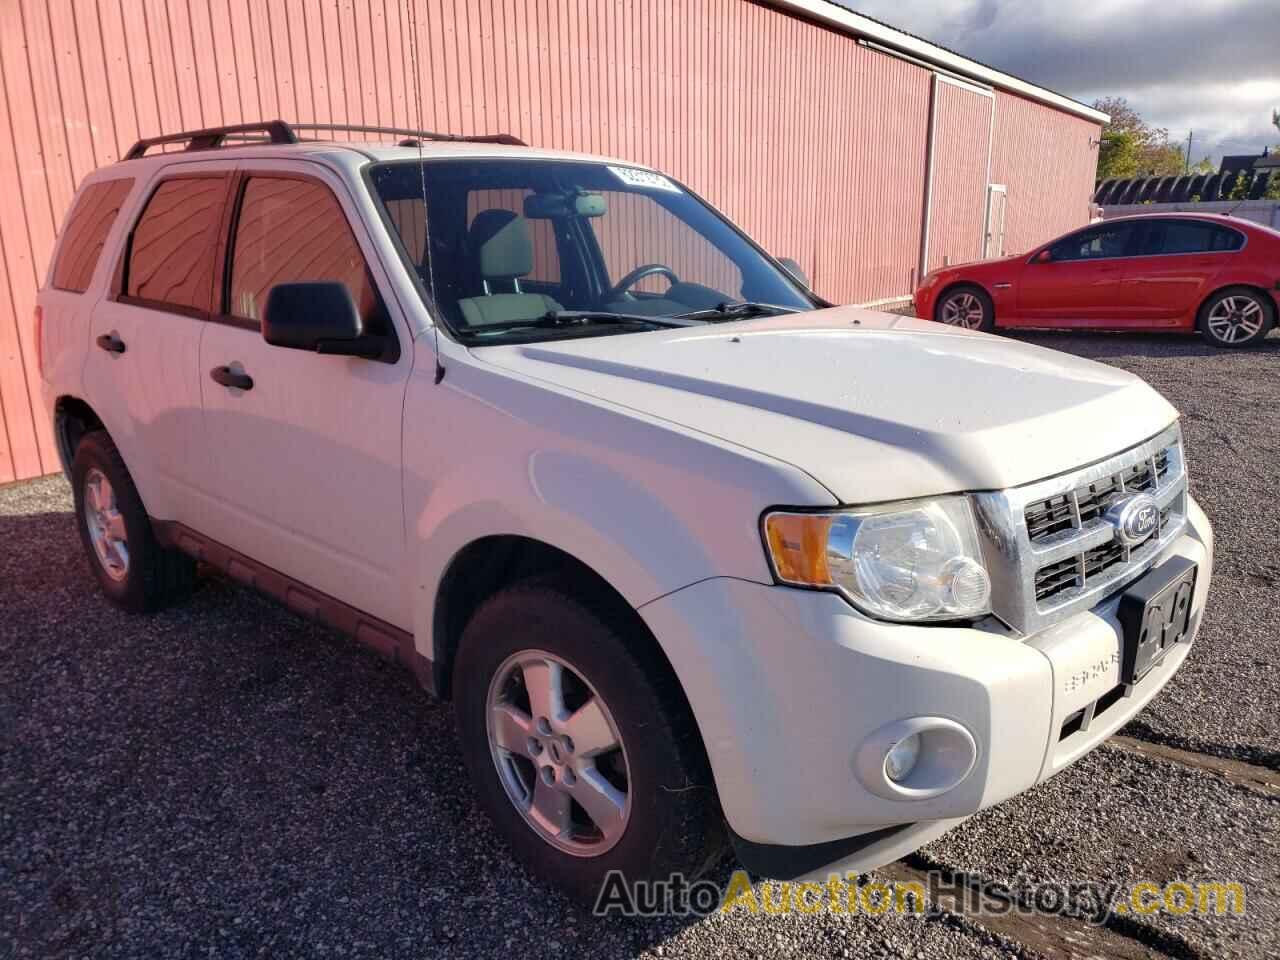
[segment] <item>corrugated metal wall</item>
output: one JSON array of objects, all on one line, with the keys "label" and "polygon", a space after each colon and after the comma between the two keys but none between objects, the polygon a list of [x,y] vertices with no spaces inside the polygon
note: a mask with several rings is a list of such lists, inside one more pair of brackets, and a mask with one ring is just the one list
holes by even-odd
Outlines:
[{"label": "corrugated metal wall", "polygon": [[[38,395],[31,322],[35,292],[76,185],[91,168],[116,160],[139,136],[263,118],[407,126],[462,132],[508,131],[535,145],[578,149],[632,159],[665,169],[707,197],[775,253],[797,257],[826,297],[854,303],[911,292],[919,255],[931,73],[924,68],[863,48],[851,38],[746,0],[46,0],[0,0],[0,182],[10,185],[10,199],[0,206],[0,481],[54,471],[58,463]],[[999,168],[1010,186],[1010,241],[1082,220],[1093,169],[1073,152],[1087,124],[1018,98],[1001,96],[996,111]],[[422,107],[419,117],[409,38],[416,36]]]},{"label": "corrugated metal wall", "polygon": [[1025,252],[1039,243],[1087,222],[1097,162],[1097,143],[1101,126],[1089,120],[1046,108],[1028,99],[996,90],[991,182],[1007,184],[1008,194],[1004,249],[1007,254]]},{"label": "corrugated metal wall", "polygon": [[927,269],[980,259],[985,222],[985,206],[993,101],[989,94],[939,78],[935,87],[935,112],[933,124],[933,173],[930,191]]}]

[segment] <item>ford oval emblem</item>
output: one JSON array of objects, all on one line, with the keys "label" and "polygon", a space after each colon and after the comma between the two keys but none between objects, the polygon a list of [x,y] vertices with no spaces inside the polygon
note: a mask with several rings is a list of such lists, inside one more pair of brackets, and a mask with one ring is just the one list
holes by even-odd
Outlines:
[{"label": "ford oval emblem", "polygon": [[1132,547],[1146,540],[1157,531],[1160,514],[1159,505],[1153,497],[1144,493],[1138,493],[1115,501],[1106,511],[1105,518],[1115,529],[1117,539],[1126,546]]}]

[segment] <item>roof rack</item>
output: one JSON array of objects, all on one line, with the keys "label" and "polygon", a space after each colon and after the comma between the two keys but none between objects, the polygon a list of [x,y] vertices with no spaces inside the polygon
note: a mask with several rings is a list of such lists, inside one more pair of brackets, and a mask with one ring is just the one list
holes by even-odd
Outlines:
[{"label": "roof rack", "polygon": [[186,149],[191,151],[221,148],[226,139],[242,134],[265,133],[273,144],[296,144],[300,140],[288,124],[281,120],[254,123],[210,128],[194,131],[186,131],[138,140],[130,149],[124,159],[131,160],[143,157],[150,147],[187,141]]},{"label": "roof rack", "polygon": [[526,142],[510,134],[505,133],[468,135],[443,133],[406,128],[336,124],[290,124],[294,131],[339,131],[401,136],[409,138],[408,142],[402,141],[399,146],[415,146],[419,140],[467,142],[520,146],[527,146]]},{"label": "roof rack", "polygon": [[279,119],[275,120],[172,133],[138,140],[130,149],[123,159],[131,160],[143,157],[151,147],[186,142],[188,152],[222,148],[228,139],[238,140],[249,143],[294,144],[301,142],[297,131],[339,131],[400,136],[408,138],[399,142],[401,146],[417,146],[423,140],[486,143],[519,146],[527,146],[525,142],[509,134],[460,135],[402,128],[335,124],[291,124]]}]

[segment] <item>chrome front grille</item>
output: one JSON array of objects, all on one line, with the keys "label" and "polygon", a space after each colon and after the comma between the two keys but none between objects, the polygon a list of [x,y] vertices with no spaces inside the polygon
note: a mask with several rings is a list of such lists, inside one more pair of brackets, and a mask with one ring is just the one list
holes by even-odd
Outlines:
[{"label": "chrome front grille", "polygon": [[1059,531],[1083,525],[1102,515],[1110,499],[1127,492],[1149,492],[1167,478],[1170,464],[1169,449],[1161,449],[1150,460],[1133,464],[1109,476],[1084,485],[1077,489],[1027,504],[1025,518],[1029,537],[1032,542],[1043,541]]},{"label": "chrome front grille", "polygon": [[[991,574],[994,612],[1012,627],[1029,634],[1081,609],[1089,608],[1149,569],[1157,555],[1185,527],[1187,483],[1179,429],[1176,425],[1144,443],[1089,467],[1020,487],[974,496]],[[1112,502],[1138,491],[1154,497],[1160,511],[1156,530],[1144,541],[1132,547],[1123,544],[1105,513]]]}]

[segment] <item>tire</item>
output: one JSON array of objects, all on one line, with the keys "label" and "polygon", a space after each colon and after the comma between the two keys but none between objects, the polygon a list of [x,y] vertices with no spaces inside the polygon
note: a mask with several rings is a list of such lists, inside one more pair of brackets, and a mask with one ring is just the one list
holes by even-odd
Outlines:
[{"label": "tire", "polygon": [[1236,286],[1217,291],[1204,302],[1197,315],[1197,327],[1202,337],[1213,346],[1230,349],[1254,345],[1263,340],[1276,322],[1275,306],[1266,295],[1252,288]]},{"label": "tire", "polygon": [[965,284],[950,288],[937,302],[934,312],[934,320],[941,323],[984,332],[992,332],[995,328],[993,303],[989,295],[978,286]]},{"label": "tire", "polygon": [[71,472],[77,526],[93,572],[107,598],[122,609],[137,613],[154,611],[185,597],[195,585],[195,561],[178,551],[164,548],[156,541],[150,521],[130,475],[114,443],[105,431],[97,431],[84,435],[76,449]]},{"label": "tire", "polygon": [[[626,884],[681,874],[690,881],[718,862],[726,848],[724,824],[706,757],[689,709],[668,670],[646,661],[646,637],[579,601],[565,586],[534,581],[505,589],[484,603],[464,630],[453,673],[457,727],[464,758],[481,803],[520,863],[582,904],[594,904],[610,871],[621,871]],[[558,661],[565,711],[540,728],[532,690],[545,688],[536,677],[551,676]],[[525,747],[526,757],[502,751],[490,738],[491,704],[518,711],[527,725],[509,727],[508,743]],[[550,827],[535,825],[539,810],[558,809],[543,801],[567,794],[568,830],[552,841]],[[581,760],[593,744],[607,742],[614,733],[622,746],[591,761]],[[560,735],[587,729],[586,716],[595,717],[593,736],[557,745]],[[595,798],[589,806],[609,813],[599,819],[613,830],[599,828],[577,797]],[[609,806],[588,790],[604,778],[613,789]],[[621,821],[613,819],[619,795],[625,796]],[[531,753],[526,730],[539,745],[536,759]],[[588,701],[604,706],[592,712]],[[564,722],[566,715],[585,723]]]}]

